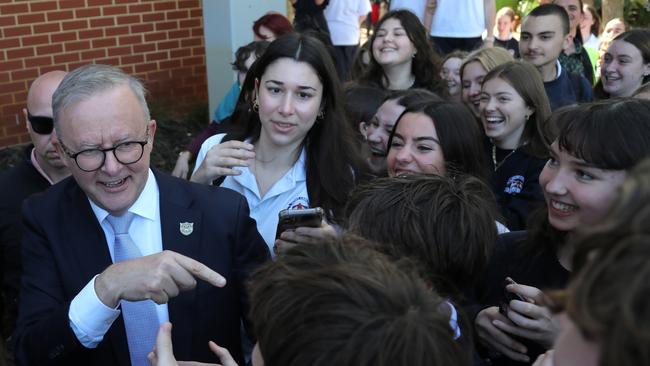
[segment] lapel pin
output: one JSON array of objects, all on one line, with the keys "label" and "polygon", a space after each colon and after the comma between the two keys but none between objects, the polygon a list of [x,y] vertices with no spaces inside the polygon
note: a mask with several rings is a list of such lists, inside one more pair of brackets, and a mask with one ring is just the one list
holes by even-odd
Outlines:
[{"label": "lapel pin", "polygon": [[181,234],[185,236],[189,236],[193,231],[193,224],[195,223],[187,222],[181,222],[179,228]]}]

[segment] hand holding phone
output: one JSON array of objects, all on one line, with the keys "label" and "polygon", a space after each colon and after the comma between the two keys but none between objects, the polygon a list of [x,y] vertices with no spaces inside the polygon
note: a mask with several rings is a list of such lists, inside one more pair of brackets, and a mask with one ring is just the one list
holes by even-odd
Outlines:
[{"label": "hand holding phone", "polygon": [[512,278],[506,277],[504,281],[503,286],[504,301],[500,303],[499,312],[505,316],[507,316],[508,308],[510,301],[515,300],[519,300],[525,302],[530,302],[526,298],[516,293],[511,292],[507,290],[507,286],[513,284],[517,284]]},{"label": "hand holding phone", "polygon": [[320,227],[323,219],[324,213],[323,209],[319,207],[314,208],[304,209],[286,209],[279,212],[278,226],[276,232],[276,239],[279,238],[282,233],[287,230],[293,230],[299,227]]}]

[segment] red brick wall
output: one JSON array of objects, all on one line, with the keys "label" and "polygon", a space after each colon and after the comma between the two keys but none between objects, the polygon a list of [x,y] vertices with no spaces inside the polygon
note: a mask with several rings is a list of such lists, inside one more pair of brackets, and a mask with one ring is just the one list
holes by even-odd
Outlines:
[{"label": "red brick wall", "polygon": [[88,63],[112,64],[143,79],[150,93],[149,101],[164,103],[171,115],[180,114],[198,102],[207,103],[207,90],[201,0],[61,0],[57,1],[19,0],[0,0],[0,147],[29,141],[21,111],[25,105],[28,87],[32,80],[44,72],[59,69],[69,71]]}]

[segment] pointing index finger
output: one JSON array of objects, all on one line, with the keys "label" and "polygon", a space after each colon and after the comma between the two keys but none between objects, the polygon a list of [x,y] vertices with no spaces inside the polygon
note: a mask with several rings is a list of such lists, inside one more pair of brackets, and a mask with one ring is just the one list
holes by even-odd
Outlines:
[{"label": "pointing index finger", "polygon": [[205,265],[193,259],[179,254],[176,259],[177,263],[178,263],[185,269],[190,272],[193,276],[208,282],[214,286],[218,287],[222,287],[226,285],[226,279],[218,273],[214,271]]}]

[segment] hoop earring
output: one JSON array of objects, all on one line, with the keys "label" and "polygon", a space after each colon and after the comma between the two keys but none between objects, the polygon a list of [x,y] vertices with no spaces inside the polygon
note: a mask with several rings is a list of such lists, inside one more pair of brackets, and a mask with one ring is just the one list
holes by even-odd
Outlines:
[{"label": "hoop earring", "polygon": [[255,99],[253,101],[253,107],[252,105],[253,110],[255,113],[259,113],[259,103],[257,97],[255,97]]},{"label": "hoop earring", "polygon": [[317,119],[322,120],[324,119],[325,115],[323,110],[320,110],[318,114],[317,115]]}]

